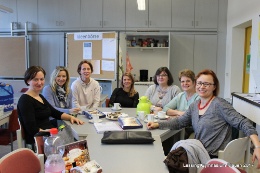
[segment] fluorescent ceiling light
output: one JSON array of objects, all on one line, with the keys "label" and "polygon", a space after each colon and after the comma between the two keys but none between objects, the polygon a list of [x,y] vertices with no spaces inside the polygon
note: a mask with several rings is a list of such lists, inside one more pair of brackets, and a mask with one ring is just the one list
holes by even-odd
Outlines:
[{"label": "fluorescent ceiling light", "polygon": [[13,9],[10,8],[2,5],[0,5],[0,11],[6,13],[13,13]]},{"label": "fluorescent ceiling light", "polygon": [[137,0],[138,10],[145,10],[145,0]]}]

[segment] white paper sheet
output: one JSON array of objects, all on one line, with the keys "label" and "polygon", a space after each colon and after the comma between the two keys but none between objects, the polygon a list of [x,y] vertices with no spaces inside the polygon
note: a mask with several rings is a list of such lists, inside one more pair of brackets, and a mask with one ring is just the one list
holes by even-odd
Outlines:
[{"label": "white paper sheet", "polygon": [[113,61],[106,60],[102,60],[102,70],[107,71],[115,71],[115,62]]},{"label": "white paper sheet", "polygon": [[116,39],[112,38],[114,39],[110,38],[106,38],[105,40],[105,37],[102,41],[102,58],[105,59],[115,59],[116,57]]},{"label": "white paper sheet", "polygon": [[83,59],[92,59],[92,42],[83,42]]},{"label": "white paper sheet", "polygon": [[100,74],[100,70],[101,72],[100,67],[100,60],[91,60],[91,64],[93,65],[93,73],[91,74]]}]

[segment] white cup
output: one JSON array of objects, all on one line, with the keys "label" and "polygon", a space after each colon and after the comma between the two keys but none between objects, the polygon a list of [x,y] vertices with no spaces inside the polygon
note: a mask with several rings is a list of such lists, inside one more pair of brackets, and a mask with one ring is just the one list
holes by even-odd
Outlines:
[{"label": "white cup", "polygon": [[97,114],[92,114],[93,122],[94,123],[98,123],[99,121],[99,115]]},{"label": "white cup", "polygon": [[154,122],[154,114],[148,114],[147,116],[148,120],[147,118],[148,122]]},{"label": "white cup", "polygon": [[143,111],[138,111],[138,116],[140,120],[144,120],[145,114],[145,112]]},{"label": "white cup", "polygon": [[121,108],[121,107],[120,103],[114,103],[114,105],[113,109],[117,110]]},{"label": "white cup", "polygon": [[4,105],[0,105],[0,116],[3,116],[4,114]]},{"label": "white cup", "polygon": [[166,112],[162,111],[159,111],[158,114],[158,118],[161,119],[165,119],[166,117]]}]

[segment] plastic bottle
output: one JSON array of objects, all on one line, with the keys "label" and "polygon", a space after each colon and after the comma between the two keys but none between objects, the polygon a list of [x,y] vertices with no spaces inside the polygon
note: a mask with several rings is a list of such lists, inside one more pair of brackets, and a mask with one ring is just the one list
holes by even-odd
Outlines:
[{"label": "plastic bottle", "polygon": [[65,171],[65,163],[62,157],[64,153],[64,147],[60,147],[65,144],[64,143],[62,139],[58,136],[58,130],[57,128],[54,128],[50,129],[50,134],[51,136],[46,139],[44,143],[44,152],[47,158],[46,162],[45,163],[45,173],[61,173],[64,169]]},{"label": "plastic bottle", "polygon": [[48,156],[46,161],[45,164],[45,173],[62,173],[63,170],[65,170],[65,163],[60,154],[52,154]]},{"label": "plastic bottle", "polygon": [[57,128],[53,128],[51,129],[50,130],[50,137],[47,138],[44,143],[44,152],[46,157],[47,157],[51,154],[60,154],[62,157],[64,153],[64,147],[59,147],[65,144],[64,143],[62,139],[58,136],[58,130]]}]

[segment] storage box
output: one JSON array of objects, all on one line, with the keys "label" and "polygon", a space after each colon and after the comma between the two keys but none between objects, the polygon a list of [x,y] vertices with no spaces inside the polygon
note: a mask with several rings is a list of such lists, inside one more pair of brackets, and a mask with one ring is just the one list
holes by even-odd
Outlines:
[{"label": "storage box", "polygon": [[14,109],[14,96],[13,87],[11,85],[3,83],[0,83],[0,105],[4,105],[4,112],[11,111]]}]

